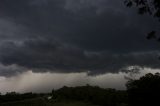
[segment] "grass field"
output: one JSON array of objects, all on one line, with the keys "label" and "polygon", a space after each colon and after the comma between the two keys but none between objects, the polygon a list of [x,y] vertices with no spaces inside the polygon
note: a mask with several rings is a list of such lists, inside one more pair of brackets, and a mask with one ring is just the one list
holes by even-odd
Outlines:
[{"label": "grass field", "polygon": [[89,103],[87,103],[80,101],[56,101],[58,102],[46,100],[44,98],[40,97],[38,98],[32,99],[20,101],[14,102],[10,102],[1,104],[0,106],[95,106],[97,105],[93,105]]}]

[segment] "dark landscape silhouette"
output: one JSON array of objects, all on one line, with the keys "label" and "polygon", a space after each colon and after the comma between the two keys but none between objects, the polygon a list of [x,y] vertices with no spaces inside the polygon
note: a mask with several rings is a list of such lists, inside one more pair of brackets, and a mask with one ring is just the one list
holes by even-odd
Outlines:
[{"label": "dark landscape silhouette", "polygon": [[33,92],[21,94],[14,92],[9,92],[4,95],[0,95],[0,105],[3,106],[65,106],[63,105],[70,106],[95,106],[144,106],[148,106],[159,105],[160,91],[160,73],[153,74],[149,73],[144,76],[140,77],[140,79],[131,79],[126,83],[127,90],[119,90],[108,88],[101,88],[97,86],[91,86],[87,84],[86,86],[70,87],[65,86],[59,89],[55,90],[53,89],[51,93],[31,93]]}]

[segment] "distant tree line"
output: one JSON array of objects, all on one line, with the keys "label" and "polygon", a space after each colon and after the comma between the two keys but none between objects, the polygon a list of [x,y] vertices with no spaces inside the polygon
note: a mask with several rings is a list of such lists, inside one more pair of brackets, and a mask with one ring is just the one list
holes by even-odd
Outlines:
[{"label": "distant tree line", "polygon": [[78,100],[88,102],[90,102],[97,105],[108,106],[120,106],[120,104],[127,104],[127,95],[126,91],[122,91],[113,89],[107,89],[101,88],[97,86],[93,86],[87,85],[85,86],[73,87],[69,87],[65,86],[62,88],[55,91],[53,89],[52,95],[53,93],[53,97],[57,98],[59,100],[69,100],[67,99],[72,100]]},{"label": "distant tree line", "polygon": [[11,102],[20,101],[28,99],[30,99],[45,95],[46,94],[38,94],[30,92],[21,94],[20,93],[12,92],[8,92],[4,95],[0,94],[0,103]]},{"label": "distant tree line", "polygon": [[160,104],[159,97],[160,99],[160,73],[152,74],[153,73],[149,73],[139,79],[135,80],[129,80],[127,84],[126,83],[127,89],[127,91],[129,99],[129,105],[132,106],[159,106]]}]

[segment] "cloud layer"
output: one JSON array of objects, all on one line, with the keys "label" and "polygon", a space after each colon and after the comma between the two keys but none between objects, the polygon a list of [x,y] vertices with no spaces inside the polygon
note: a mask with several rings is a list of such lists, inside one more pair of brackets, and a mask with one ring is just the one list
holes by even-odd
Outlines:
[{"label": "cloud layer", "polygon": [[124,6],[122,2],[115,0],[45,0],[29,0],[25,1],[19,0],[14,1],[8,0],[0,1],[0,76],[12,76],[18,73],[21,73],[31,69],[35,72],[53,72],[60,73],[83,72],[88,72],[88,74],[93,75],[101,74],[109,72],[113,73],[117,73],[126,67],[133,66],[138,66],[154,68],[160,68],[160,63],[158,59],[159,55],[159,45],[154,42],[150,42],[145,39],[145,34],[152,29],[157,29],[159,25],[156,21],[149,17],[145,16],[139,16],[134,10],[130,10]]}]

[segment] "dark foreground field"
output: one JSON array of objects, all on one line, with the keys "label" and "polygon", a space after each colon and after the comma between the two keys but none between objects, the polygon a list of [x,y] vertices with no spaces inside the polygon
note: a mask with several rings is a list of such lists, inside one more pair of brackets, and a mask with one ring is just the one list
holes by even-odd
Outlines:
[{"label": "dark foreground field", "polygon": [[79,101],[61,101],[47,100],[45,98],[41,97],[37,98],[31,99],[21,101],[13,102],[2,103],[0,106],[97,106],[99,105],[94,105],[90,103]]}]

